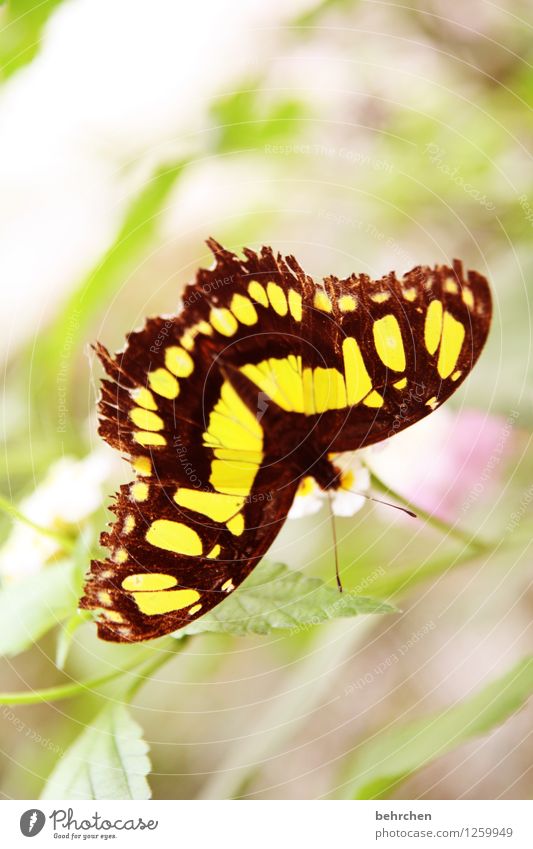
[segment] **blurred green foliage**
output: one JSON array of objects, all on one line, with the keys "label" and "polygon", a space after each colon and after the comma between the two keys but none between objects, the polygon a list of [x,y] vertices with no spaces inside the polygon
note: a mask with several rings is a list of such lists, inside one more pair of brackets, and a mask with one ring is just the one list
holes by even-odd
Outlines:
[{"label": "blurred green foliage", "polygon": [[[500,587],[501,611],[523,602],[531,517],[527,494],[531,467],[530,251],[533,177],[529,167],[533,78],[528,28],[504,15],[502,43],[490,47],[495,33],[435,23],[434,16],[414,3],[390,11],[391,27],[365,4],[327,0],[307,10],[279,35],[280,62],[292,50],[301,61],[313,50],[315,75],[309,82],[270,80],[276,60],[254,69],[233,92],[215,95],[206,111],[205,130],[186,153],[156,164],[124,208],[122,222],[91,272],[73,284],[48,325],[6,365],[6,398],[12,420],[6,430],[2,468],[3,492],[15,504],[45,477],[47,468],[65,452],[85,456],[94,441],[94,399],[84,353],[112,299],[111,332],[120,338],[148,291],[162,291],[161,311],[173,311],[185,274],[176,282],[174,266],[196,265],[202,234],[181,232],[177,245],[163,244],[165,214],[207,159],[221,166],[238,164],[245,172],[217,205],[216,184],[207,202],[219,230],[215,235],[240,249],[245,242],[268,243],[306,252],[313,274],[381,270],[384,258],[402,272],[411,264],[461,257],[492,279],[496,298],[495,324],[488,346],[468,384],[468,404],[495,415],[519,411],[516,440],[491,489],[453,529],[423,516],[425,524],[395,524],[369,508],[362,519],[339,521],[339,556],[348,592],[343,615],[390,612],[389,600],[404,607],[406,620],[438,582],[458,580],[468,604],[476,605]],[[19,664],[21,678],[33,687],[2,700],[26,705],[32,722],[47,730],[62,751],[79,735],[45,785],[44,798],[147,798],[149,764],[136,713],[145,698],[162,711],[180,702],[186,705],[177,722],[163,724],[165,739],[154,743],[154,757],[183,777],[178,787],[154,777],[157,795],[227,797],[263,791],[259,777],[291,735],[303,734],[308,712],[316,711],[317,739],[336,673],[374,639],[380,652],[387,643],[373,636],[374,617],[325,623],[338,615],[329,539],[312,519],[285,538],[289,567],[262,564],[239,592],[190,630],[212,632],[144,647],[113,647],[97,642],[93,625],[75,612],[81,579],[106,520],[102,507],[73,553],[65,545],[59,558],[38,574],[0,590],[1,651]],[[380,798],[449,749],[498,726],[522,706],[533,689],[530,660],[524,660],[496,681],[447,709],[427,711],[410,723],[395,722],[397,705],[390,693],[387,717],[376,711],[371,727],[358,726],[358,740],[346,730],[339,759],[349,792],[358,798]],[[185,746],[179,767],[168,752],[191,732],[188,715],[204,714],[205,687],[212,681],[214,738],[236,733],[223,716],[251,680],[268,707],[236,747],[216,748],[211,762]],[[43,29],[58,1],[8,3],[1,8],[0,77],[6,80],[37,54]],[[57,374],[66,362],[69,408],[67,431],[56,428]],[[6,794],[39,793],[46,782],[5,770]],[[51,774],[51,753],[19,747],[20,762],[35,761],[36,775]],[[149,677],[167,659],[172,692]],[[337,70],[329,97],[317,93],[321,73]],[[468,586],[477,570],[487,576],[477,598]],[[512,536],[506,529],[513,511],[522,511],[523,523]],[[68,698],[62,715],[36,703]],[[226,216],[225,207],[242,191],[242,207]],[[312,531],[314,550],[294,550]],[[337,766],[329,774],[328,795],[339,777]],[[246,205],[248,184],[256,194],[251,207]],[[202,771],[212,775],[203,786],[195,783]],[[467,397],[462,389],[453,402],[459,408]],[[306,577],[292,567],[305,567],[315,577]],[[2,530],[7,534],[12,521],[5,516]],[[275,187],[262,197],[262,182]],[[140,695],[132,681],[148,685]],[[235,685],[228,696],[226,678]]]}]

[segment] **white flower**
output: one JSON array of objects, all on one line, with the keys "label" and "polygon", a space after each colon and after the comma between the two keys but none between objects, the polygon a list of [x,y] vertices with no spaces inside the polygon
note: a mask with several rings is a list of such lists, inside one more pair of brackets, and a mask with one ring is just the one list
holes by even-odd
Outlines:
[{"label": "white flower", "polygon": [[[361,452],[348,452],[330,457],[335,466],[341,470],[340,485],[338,489],[330,490],[333,515],[344,517],[352,516],[362,508],[366,500],[363,495],[357,494],[368,491],[370,480],[369,472],[360,460]],[[294,519],[313,514],[318,512],[330,497],[326,491],[320,488],[314,479],[308,476],[302,480],[291,508],[288,514],[288,519]]]},{"label": "white flower", "polygon": [[[51,466],[45,479],[29,496],[20,502],[19,509],[23,515],[41,527],[57,531],[66,535],[75,535],[100,505],[103,497],[103,484],[110,478],[115,462],[111,452],[106,449],[99,449],[81,460],[66,456]],[[6,581],[15,581],[38,572],[46,564],[63,553],[60,540],[42,533],[30,526],[17,521],[0,553],[0,575]]]}]

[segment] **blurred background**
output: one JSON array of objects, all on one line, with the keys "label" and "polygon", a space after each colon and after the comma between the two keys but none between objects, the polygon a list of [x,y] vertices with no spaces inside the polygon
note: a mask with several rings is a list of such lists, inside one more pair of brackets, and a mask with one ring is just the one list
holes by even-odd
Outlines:
[{"label": "blurred background", "polygon": [[[388,273],[459,258],[491,280],[496,315],[488,346],[470,379],[441,412],[368,454],[367,462],[387,484],[438,520],[410,520],[391,509],[367,504],[354,516],[338,520],[339,555],[344,585],[376,598],[394,598],[399,614],[348,619],[263,637],[199,636],[153,677],[136,697],[133,714],[151,748],[153,796],[157,798],[319,798],[343,795],[363,747],[402,726],[461,704],[531,652],[532,392],[530,284],[533,228],[533,60],[531,6],[526,0],[460,3],[362,0],[173,3],[117,0],[14,0],[0,5],[0,342],[3,370],[0,534],[2,690],[29,690],[106,675],[137,649],[100,644],[93,625],[75,615],[77,593],[116,486],[130,478],[128,467],[98,438],[95,405],[101,373],[90,346],[97,338],[113,351],[149,315],[176,312],[183,287],[201,265],[211,264],[204,240],[210,235],[233,250],[264,245],[295,255],[311,276]],[[477,736],[457,740],[392,791],[398,798],[532,798],[531,707],[522,708]],[[34,706],[0,707],[1,793],[4,798],[37,798],[55,763],[98,710],[99,697],[89,689],[81,698]],[[288,521],[269,557],[335,585],[329,512],[324,508],[312,516]],[[14,508],[39,528],[13,518]]]}]

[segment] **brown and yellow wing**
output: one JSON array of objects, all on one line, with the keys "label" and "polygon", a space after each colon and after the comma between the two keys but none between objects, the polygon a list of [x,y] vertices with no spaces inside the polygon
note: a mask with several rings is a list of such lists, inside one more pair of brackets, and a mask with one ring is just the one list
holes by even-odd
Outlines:
[{"label": "brown and yellow wing", "polygon": [[290,357],[295,347],[295,297],[301,305],[303,277],[266,249],[258,256],[249,252],[244,262],[212,243],[218,261],[214,270],[198,272],[197,280],[185,291],[183,311],[177,317],[150,319],[141,331],[130,334],[124,351],[112,357],[100,344],[96,349],[108,375],[102,387],[99,431],[103,438],[129,458],[137,478],[118,493],[113,509],[117,519],[100,540],[111,553],[107,559],[93,562],[81,606],[99,611],[98,633],[103,639],[128,642],[154,638],[177,629],[208,611],[241,583],[265,553],[284,522],[299,482],[292,467],[281,468],[269,461],[279,431],[277,406],[273,405],[264,423],[263,397],[260,390],[250,396],[250,384],[239,371],[259,345],[280,357]]},{"label": "brown and yellow wing", "polygon": [[212,270],[199,270],[195,282],[186,288],[181,313],[176,317],[150,319],[142,330],[129,335],[124,351],[111,357],[101,345],[97,349],[108,375],[102,386],[100,435],[130,458],[136,479],[119,492],[113,509],[117,519],[101,541],[111,551],[108,559],[93,562],[81,606],[99,611],[99,636],[123,642],[149,639],[173,631],[208,611],[239,585],[265,553],[284,522],[300,479],[327,453],[356,449],[388,437],[426,415],[447,399],[471,371],[485,341],[491,320],[490,292],[484,278],[472,272],[465,279],[461,267],[416,268],[399,281],[393,274],[374,282],[363,276],[340,280],[329,278],[317,287],[291,256],[284,260],[265,247],[259,255],[246,249],[243,260],[210,241],[217,262]]},{"label": "brown and yellow wing", "polygon": [[473,271],[464,276],[461,263],[456,260],[453,266],[417,267],[399,280],[393,273],[376,282],[363,275],[342,280],[327,278],[322,285],[302,286],[303,294],[297,356],[266,356],[260,345],[253,353],[253,365],[246,364],[240,368],[252,382],[285,411],[304,415],[317,457],[328,453],[359,449],[393,435],[429,414],[449,398],[468,376],[480,354],[488,334],[492,313],[490,292],[486,279]]},{"label": "brown and yellow wing", "polygon": [[333,451],[355,450],[390,437],[429,414],[449,398],[469,375],[483,348],[489,331],[492,312],[490,291],[486,279],[474,271],[464,275],[461,263],[455,260],[453,266],[417,267],[399,280],[393,273],[375,282],[364,276],[343,280],[327,279],[321,294],[307,312],[306,335],[316,347],[325,336],[331,339],[331,366],[341,374],[346,392],[346,407],[342,396],[338,409],[322,414],[319,428],[325,431],[324,448]]}]

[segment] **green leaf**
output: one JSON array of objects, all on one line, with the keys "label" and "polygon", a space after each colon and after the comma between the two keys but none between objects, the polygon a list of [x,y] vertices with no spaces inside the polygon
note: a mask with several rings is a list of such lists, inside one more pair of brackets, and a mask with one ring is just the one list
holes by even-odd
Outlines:
[{"label": "green leaf", "polygon": [[40,47],[42,32],[49,18],[63,0],[11,0],[6,8],[6,17],[2,22],[2,39],[0,39],[0,79],[4,80],[31,61],[37,53]]},{"label": "green leaf", "polygon": [[394,612],[395,607],[375,599],[354,595],[347,591],[343,593],[326,585],[319,579],[307,577],[298,571],[290,570],[286,565],[264,562],[252,572],[242,585],[214,610],[174,634],[177,639],[185,635],[207,632],[220,632],[234,635],[267,634],[276,629],[297,629],[340,617],[348,617],[360,614]]},{"label": "green leaf", "polygon": [[350,769],[353,778],[349,781],[343,794],[346,798],[365,799],[379,799],[387,796],[403,781],[419,769],[464,742],[491,730],[503,722],[523,705],[533,692],[533,656],[521,661],[507,673],[474,695],[436,715],[412,722],[383,732],[360,747]]},{"label": "green leaf", "polygon": [[216,148],[218,152],[238,151],[259,149],[267,144],[279,144],[286,142],[294,145],[302,120],[309,117],[309,111],[303,101],[293,98],[281,98],[273,103],[265,103],[261,79],[249,80],[248,86],[232,94],[223,96],[216,100],[211,111],[212,119],[217,131]]},{"label": "green leaf", "polygon": [[97,716],[91,725],[87,727],[62,757],[48,780],[41,797],[45,799],[85,800],[108,799],[149,799],[151,793],[146,777],[150,770],[148,747],[142,736],[142,730],[123,704],[108,704]]},{"label": "green leaf", "polygon": [[28,648],[47,631],[76,610],[78,599],[78,583],[75,577],[75,567],[70,560],[44,567],[38,574],[6,586],[0,592],[0,621],[2,625],[0,632],[0,654],[12,656]]},{"label": "green leaf", "polygon": [[42,352],[52,357],[52,362],[47,365],[48,371],[56,367],[65,350],[70,348],[73,335],[79,339],[84,328],[103,305],[107,303],[132,268],[136,266],[157,233],[160,217],[167,199],[178,177],[182,172],[185,163],[180,162],[171,166],[167,165],[156,172],[133,200],[126,214],[120,230],[108,251],[93,270],[70,297],[43,340]]}]

